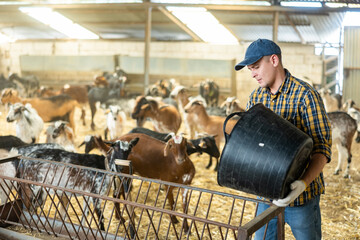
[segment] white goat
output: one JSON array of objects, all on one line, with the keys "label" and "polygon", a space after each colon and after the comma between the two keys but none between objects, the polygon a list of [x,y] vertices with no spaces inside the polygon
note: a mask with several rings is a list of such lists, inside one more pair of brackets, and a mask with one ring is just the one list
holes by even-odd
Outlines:
[{"label": "white goat", "polygon": [[62,146],[65,150],[73,152],[75,152],[74,139],[74,133],[72,129],[68,124],[69,123],[59,120],[54,123],[54,124],[49,126],[46,131],[46,143],[56,143]]},{"label": "white goat", "polygon": [[126,115],[124,111],[123,110],[122,112],[120,107],[115,105],[110,105],[108,110],[106,111],[107,123],[107,127],[105,130],[105,139],[107,139],[107,132],[111,133],[110,134],[110,139],[114,139],[121,136],[123,130],[126,123]]},{"label": "white goat", "polygon": [[39,116],[37,112],[29,103],[24,106],[22,103],[16,103],[11,106],[8,114],[6,120],[10,122],[16,121],[16,136],[18,137],[23,141],[27,143],[33,143],[37,142],[44,125],[43,119]]}]

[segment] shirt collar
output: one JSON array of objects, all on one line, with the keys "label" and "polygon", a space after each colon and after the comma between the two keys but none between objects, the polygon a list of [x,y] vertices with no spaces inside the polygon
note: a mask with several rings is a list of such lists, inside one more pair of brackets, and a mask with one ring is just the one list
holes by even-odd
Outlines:
[{"label": "shirt collar", "polygon": [[285,71],[285,79],[282,83],[278,90],[275,94],[271,94],[271,92],[269,88],[267,86],[266,90],[269,94],[274,95],[278,95],[280,93],[288,93],[290,89],[290,82],[291,76],[290,72],[286,69],[284,69]]}]

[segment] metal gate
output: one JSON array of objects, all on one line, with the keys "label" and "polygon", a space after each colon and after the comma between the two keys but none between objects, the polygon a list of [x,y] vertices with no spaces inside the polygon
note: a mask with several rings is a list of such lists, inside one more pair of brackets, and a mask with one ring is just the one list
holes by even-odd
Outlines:
[{"label": "metal gate", "polygon": [[[15,176],[0,175],[0,190],[6,194],[8,200],[0,208],[1,223],[17,225],[30,230],[73,239],[249,239],[256,230],[265,225],[276,215],[282,221],[283,209],[273,206],[259,216],[255,217],[258,204],[261,200],[172,183],[125,174],[51,161],[17,156],[12,158],[2,159],[0,167],[7,161],[19,161]],[[61,178],[65,169],[70,168],[74,174],[82,174],[88,170],[111,178],[111,187],[106,196],[95,193],[75,190],[68,186],[58,186],[45,182],[37,182],[30,179],[22,179],[23,170],[21,166],[24,161],[39,161],[51,163],[49,166],[56,170],[56,174]],[[103,230],[93,205],[101,201],[101,213],[105,220]],[[170,207],[166,198],[169,193],[166,186],[174,186],[174,206]],[[182,191],[187,191],[187,203],[183,211]],[[284,239],[283,220],[279,226],[279,238]],[[188,221],[189,231],[184,231],[184,221]],[[175,223],[170,219],[175,216],[180,223]],[[87,208],[89,212],[85,217]],[[131,188],[131,192],[126,190]],[[40,199],[45,199],[44,203]]]}]

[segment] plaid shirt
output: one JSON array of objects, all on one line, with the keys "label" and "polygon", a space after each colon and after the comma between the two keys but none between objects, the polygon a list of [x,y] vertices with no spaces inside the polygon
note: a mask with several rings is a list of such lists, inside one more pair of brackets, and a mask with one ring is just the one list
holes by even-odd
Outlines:
[{"label": "plaid shirt", "polygon": [[[317,153],[321,153],[325,155],[330,163],[331,157],[331,146],[332,142],[331,137],[331,127],[321,98],[317,91],[311,86],[305,82],[294,77],[285,68],[286,76],[285,81],[283,82],[278,91],[273,95],[268,88],[262,88],[260,87],[252,92],[246,107],[247,110],[257,103],[263,103],[265,106],[292,123],[301,130],[311,136],[314,144],[312,154]],[[323,174],[322,171],[316,179],[308,185],[306,189],[290,206],[300,206],[316,196],[324,193],[325,189]]]}]

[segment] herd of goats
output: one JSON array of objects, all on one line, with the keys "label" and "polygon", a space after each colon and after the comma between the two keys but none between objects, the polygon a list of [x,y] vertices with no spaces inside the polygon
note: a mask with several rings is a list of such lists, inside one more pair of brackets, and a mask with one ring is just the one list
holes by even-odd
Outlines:
[{"label": "herd of goats", "polygon": [[[206,153],[210,156],[207,168],[211,166],[213,158],[217,159],[215,169],[217,169],[220,155],[220,145],[224,140],[223,126],[226,116],[234,112],[240,113],[228,121],[225,130],[229,134],[238,120],[245,112],[236,97],[228,97],[223,103],[219,104],[220,89],[216,82],[209,80],[201,81],[198,96],[191,96],[189,89],[173,81],[161,80],[149,87],[146,94],[134,97],[128,96],[125,90],[127,78],[126,73],[118,69],[113,74],[105,73],[101,76],[96,77],[92,85],[65,85],[59,90],[41,87],[36,77],[23,77],[13,74],[6,78],[0,74],[1,103],[10,107],[5,120],[16,124],[16,136],[0,136],[1,157],[16,153],[24,156],[80,165],[114,171],[119,170],[114,163],[115,159],[130,159],[133,165],[134,172],[140,176],[189,185],[195,174],[195,167],[188,155],[195,153]],[[349,177],[351,158],[351,146],[360,121],[360,114],[354,102],[349,100],[343,104],[326,90],[322,88],[319,92],[323,99],[333,130],[333,142],[339,150],[339,160],[335,174],[340,173],[342,160],[346,160],[348,164],[343,177]],[[82,125],[85,125],[85,106],[89,105],[91,112],[91,128],[95,130],[94,117],[99,103],[106,110],[107,116],[104,137],[111,140],[105,141],[99,136],[86,136],[82,145],[85,145],[85,154],[75,153],[74,140],[76,129],[74,118],[74,108],[81,108]],[[23,178],[46,183],[45,174],[42,168],[45,163],[28,163],[24,165]],[[14,176],[19,166],[11,162],[5,162],[0,170],[0,175]],[[76,189],[105,195],[106,188],[88,186],[84,178],[83,184],[73,187]],[[124,134],[124,127],[128,118],[135,119],[137,127]],[[46,130],[46,143],[38,143],[40,134],[44,127],[44,122],[53,122]],[[172,186],[168,186],[168,198],[170,206],[174,205]],[[1,204],[7,200],[8,193],[0,191]],[[87,154],[94,148],[99,149],[104,155]],[[187,133],[186,138],[178,132],[183,123]],[[150,121],[154,125],[152,130],[143,127],[146,121]],[[65,173],[67,182],[75,181],[70,173]],[[184,210],[186,205],[187,192],[183,190]],[[65,184],[59,179],[58,184],[64,188]],[[102,214],[99,214],[99,222],[103,224]],[[34,187],[33,191],[37,192],[42,190]],[[178,222],[173,215],[171,221]],[[100,206],[93,204],[100,212]],[[360,142],[359,135],[355,142]]]}]

